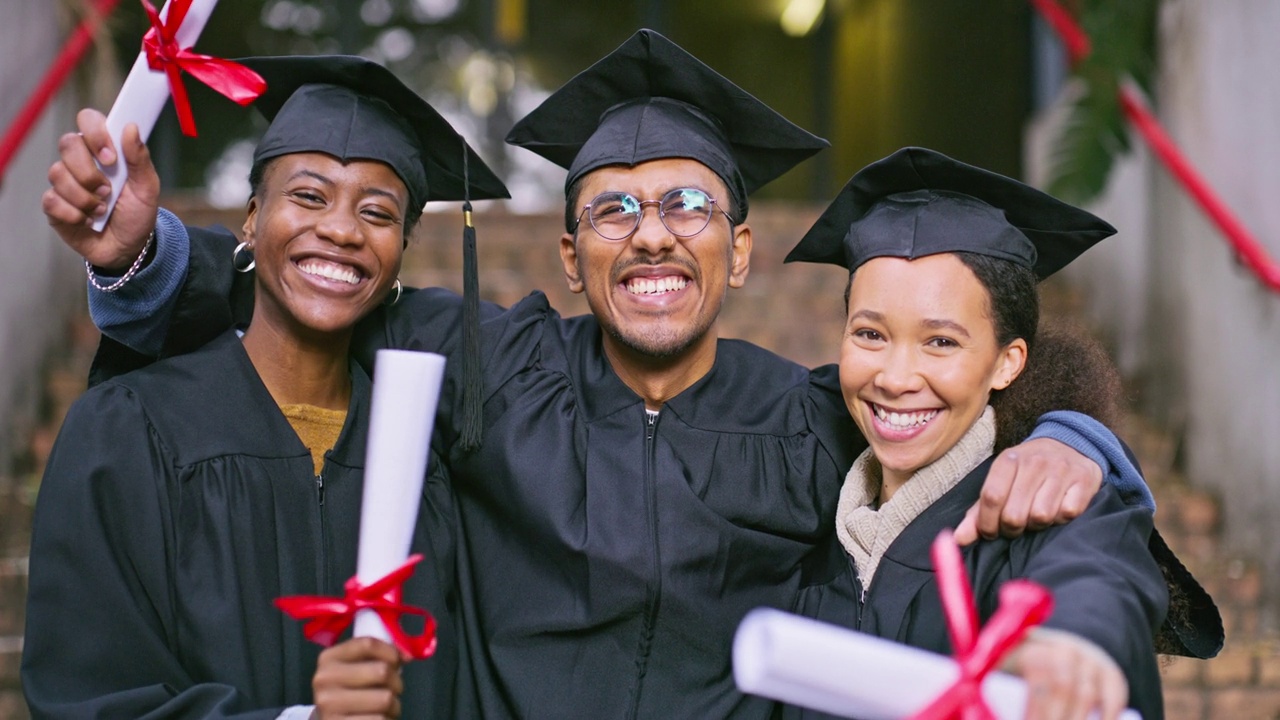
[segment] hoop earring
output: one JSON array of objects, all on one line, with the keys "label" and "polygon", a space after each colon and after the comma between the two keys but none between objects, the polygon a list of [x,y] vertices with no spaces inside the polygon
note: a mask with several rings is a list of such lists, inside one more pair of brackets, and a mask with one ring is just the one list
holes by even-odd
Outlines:
[{"label": "hoop earring", "polygon": [[399,278],[396,278],[394,282],[394,296],[390,300],[386,302],[386,305],[393,306],[400,301],[402,294],[402,284]]},{"label": "hoop earring", "polygon": [[[237,272],[243,273],[247,273],[253,270],[256,264],[251,244],[248,241],[239,243],[233,251],[233,266]],[[248,261],[247,265],[242,265],[241,252],[247,253]]]}]

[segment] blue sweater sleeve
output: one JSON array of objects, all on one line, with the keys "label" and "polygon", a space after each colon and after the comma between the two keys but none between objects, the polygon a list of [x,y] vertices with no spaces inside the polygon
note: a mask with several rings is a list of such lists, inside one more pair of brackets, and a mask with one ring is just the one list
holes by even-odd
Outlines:
[{"label": "blue sweater sleeve", "polygon": [[[91,318],[102,333],[144,355],[158,356],[163,346],[166,330],[187,271],[189,261],[190,243],[186,229],[178,218],[167,210],[160,209],[157,217],[155,254],[151,262],[115,293],[104,293],[90,286],[88,290],[88,301]],[[111,282],[114,278],[102,275],[102,282]]]},{"label": "blue sweater sleeve", "polygon": [[1098,463],[1103,471],[1105,480],[1114,486],[1126,504],[1144,507],[1154,512],[1156,507],[1154,498],[1140,473],[1128,457],[1118,438],[1110,430],[1090,416],[1072,411],[1052,411],[1041,416],[1029,439],[1044,437],[1060,441]]}]

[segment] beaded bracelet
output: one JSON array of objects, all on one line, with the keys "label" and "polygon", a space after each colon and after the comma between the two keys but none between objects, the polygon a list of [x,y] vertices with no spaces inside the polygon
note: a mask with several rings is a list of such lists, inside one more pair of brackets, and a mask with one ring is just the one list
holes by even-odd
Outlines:
[{"label": "beaded bracelet", "polygon": [[155,239],[155,230],[153,229],[147,239],[141,252],[128,269],[119,279],[109,285],[100,284],[91,264],[86,258],[85,267],[89,282],[96,289],[105,293],[114,293],[126,284],[140,269]]}]

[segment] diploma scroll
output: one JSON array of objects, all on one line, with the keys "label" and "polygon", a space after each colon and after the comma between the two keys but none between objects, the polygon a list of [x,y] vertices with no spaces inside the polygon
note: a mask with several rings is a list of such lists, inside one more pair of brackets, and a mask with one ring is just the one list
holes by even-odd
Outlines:
[{"label": "diploma scroll", "polygon": [[[111,184],[111,193],[106,202],[106,212],[94,221],[92,228],[99,233],[105,226],[127,178],[127,166],[123,158],[122,139],[125,126],[130,123],[137,123],[142,142],[146,142],[170,94],[169,81],[165,71],[150,69],[145,50],[139,53],[107,117],[107,127],[116,151],[116,161],[110,165],[99,165]],[[186,15],[174,36],[177,43],[184,48],[194,45],[204,28],[218,0],[192,0]],[[161,11],[161,17],[166,20],[173,0],[168,0]]]},{"label": "diploma scroll", "polygon": [[[357,577],[362,584],[372,583],[404,563],[408,555],[420,506],[429,450],[446,359],[438,354],[398,350],[382,350],[377,353],[361,513],[357,567]],[[370,610],[360,610],[356,616],[353,635],[373,637],[391,642],[390,636],[377,614]]]},{"label": "diploma scroll", "polygon": [[[757,609],[745,616],[736,633],[733,648],[733,670],[738,689],[745,692],[840,716],[871,720],[901,720],[921,710],[959,678],[959,669],[951,658],[773,609]],[[1020,678],[993,671],[983,681],[982,692],[991,710],[1002,720],[1022,720],[1028,690]],[[1125,709],[1121,720],[1142,720],[1138,712]]]}]

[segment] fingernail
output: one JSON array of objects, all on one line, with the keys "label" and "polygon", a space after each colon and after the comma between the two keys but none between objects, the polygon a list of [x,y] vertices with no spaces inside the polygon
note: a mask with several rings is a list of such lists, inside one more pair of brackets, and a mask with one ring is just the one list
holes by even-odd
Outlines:
[{"label": "fingernail", "polygon": [[92,213],[94,217],[98,217],[104,215],[107,209],[105,204],[100,204],[95,207]]},{"label": "fingernail", "polygon": [[99,160],[104,164],[110,164],[114,162],[115,158],[114,152],[110,149],[105,147],[99,151]]},{"label": "fingernail", "polygon": [[99,197],[104,199],[109,197],[111,193],[111,187],[108,185],[101,185],[95,190],[95,194]]}]

